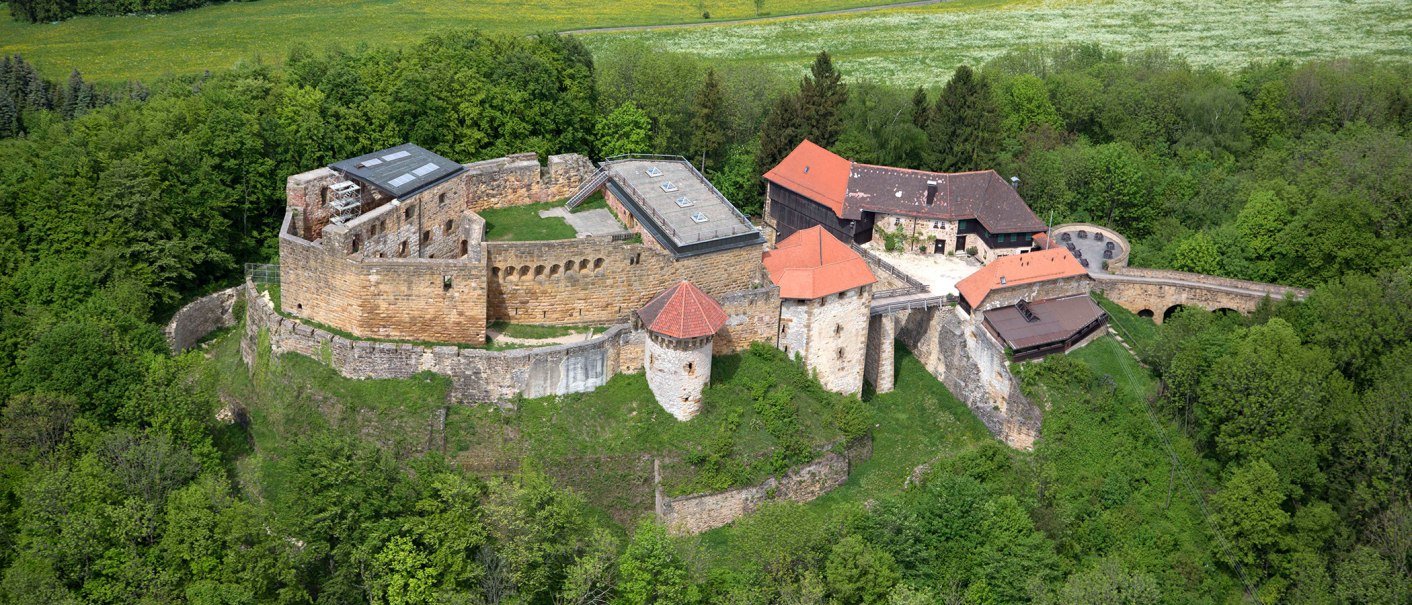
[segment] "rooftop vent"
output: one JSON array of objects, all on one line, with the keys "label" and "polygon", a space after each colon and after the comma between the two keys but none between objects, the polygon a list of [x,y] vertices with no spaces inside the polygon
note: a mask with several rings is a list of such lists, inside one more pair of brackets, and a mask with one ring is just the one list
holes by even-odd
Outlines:
[{"label": "rooftop vent", "polygon": [[1000,276],[1000,280],[999,280],[1001,285],[1005,285],[1006,284],[1006,280],[1005,276]]},{"label": "rooftop vent", "polygon": [[697,212],[691,215],[692,220],[697,223],[706,223],[709,219],[705,214],[701,212]]},{"label": "rooftop vent", "polygon": [[803,170],[803,173],[808,174],[810,169],[811,168],[807,165],[806,165]]},{"label": "rooftop vent", "polygon": [[666,181],[660,184],[661,189],[665,192],[675,192],[679,190],[677,185],[670,181]]},{"label": "rooftop vent", "polygon": [[684,196],[676,199],[675,201],[678,206],[682,208],[692,207],[695,203],[689,198]]},{"label": "rooftop vent", "polygon": [[654,166],[646,168],[646,174],[651,177],[659,177],[663,175],[662,169]]}]

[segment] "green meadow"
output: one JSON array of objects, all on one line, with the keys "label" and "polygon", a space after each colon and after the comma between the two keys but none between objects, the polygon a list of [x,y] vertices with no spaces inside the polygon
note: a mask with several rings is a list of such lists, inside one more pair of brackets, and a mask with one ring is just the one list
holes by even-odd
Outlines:
[{"label": "green meadow", "polygon": [[[55,24],[25,24],[10,19],[7,7],[0,5],[0,54],[22,54],[52,78],[64,77],[77,66],[88,79],[101,81],[148,80],[159,76],[228,68],[242,61],[280,62],[297,43],[317,49],[332,45],[351,47],[360,45],[398,47],[418,42],[430,33],[455,28],[472,28],[494,33],[528,34],[585,28],[702,22],[703,12],[709,12],[712,20],[748,18],[756,16],[756,2],[744,0],[632,0],[628,1],[544,0],[260,0],[252,2],[234,2],[169,14],[110,17],[81,17]],[[764,15],[779,15],[885,4],[887,0],[764,0],[761,4]]]}]

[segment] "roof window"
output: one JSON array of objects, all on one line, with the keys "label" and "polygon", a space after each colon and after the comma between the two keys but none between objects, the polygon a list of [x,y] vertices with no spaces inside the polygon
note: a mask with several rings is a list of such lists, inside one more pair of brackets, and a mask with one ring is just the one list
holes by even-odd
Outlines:
[{"label": "roof window", "polygon": [[665,192],[675,192],[679,190],[679,187],[671,181],[665,181],[660,185],[661,189]]},{"label": "roof window", "polygon": [[651,177],[659,177],[663,175],[662,170],[657,167],[653,166],[646,169],[646,174]]},{"label": "roof window", "polygon": [[695,213],[690,216],[692,220],[697,223],[706,223],[709,219],[704,213],[700,212]]},{"label": "roof window", "polygon": [[678,206],[682,208],[690,207],[694,205],[694,201],[687,197],[683,196],[676,199],[675,201]]}]

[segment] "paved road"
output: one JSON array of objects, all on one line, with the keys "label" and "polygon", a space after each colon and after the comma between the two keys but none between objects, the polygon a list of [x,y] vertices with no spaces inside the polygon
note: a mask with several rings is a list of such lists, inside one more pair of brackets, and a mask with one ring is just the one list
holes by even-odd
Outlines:
[{"label": "paved road", "polygon": [[558,34],[565,35],[653,30],[678,29],[711,26],[718,26],[744,24],[752,22],[786,18],[827,16],[869,12],[891,9],[926,6],[941,3],[948,0],[921,0],[889,4],[793,14],[717,21],[708,21],[689,23],[657,25],[622,26],[576,29],[559,31]]}]

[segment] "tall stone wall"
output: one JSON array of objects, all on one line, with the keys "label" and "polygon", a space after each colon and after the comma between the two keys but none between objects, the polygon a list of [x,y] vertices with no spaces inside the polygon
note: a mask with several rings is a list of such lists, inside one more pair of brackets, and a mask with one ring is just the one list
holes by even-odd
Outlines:
[{"label": "tall stone wall", "polygon": [[567,198],[577,191],[581,184],[591,177],[595,169],[590,159],[577,154],[551,155],[546,166],[541,166],[535,153],[522,153],[505,157],[468,164],[460,179],[469,201],[468,208],[473,211],[549,201]]},{"label": "tall stone wall", "polygon": [[658,487],[656,509],[658,519],[665,524],[670,532],[679,535],[696,534],[728,524],[754,511],[767,501],[774,499],[803,503],[811,501],[844,483],[847,479],[852,467],[868,459],[873,451],[871,438],[865,437],[851,443],[842,453],[829,452],[814,461],[794,468],[779,476],[769,478],[757,485],[720,492],[667,498]]},{"label": "tall stone wall", "polygon": [[676,339],[650,333],[647,335],[645,373],[647,382],[658,404],[679,421],[693,419],[700,412],[703,389],[709,384],[712,356],[712,338]]},{"label": "tall stone wall", "polygon": [[944,307],[900,313],[897,336],[914,354],[925,367],[972,410],[992,434],[1010,446],[1019,449],[1030,449],[1040,432],[1041,410],[1021,394],[1018,382],[1009,370],[1006,356],[1002,348],[957,307]]},{"label": "tall stone wall", "polygon": [[726,325],[714,336],[714,355],[723,355],[741,352],[749,348],[750,344],[757,341],[774,345],[779,331],[780,311],[779,288],[767,281],[765,287],[717,296],[716,300],[720,303],[727,316]]},{"label": "tall stone wall", "polygon": [[173,352],[181,352],[193,346],[207,335],[218,329],[236,325],[240,318],[235,315],[236,303],[241,297],[244,290],[242,285],[220,291],[197,299],[179,309],[164,327],[164,333],[169,346]]},{"label": "tall stone wall", "polygon": [[671,286],[686,278],[714,297],[761,286],[761,250],[753,246],[677,260],[647,246],[604,236],[546,242],[488,242],[486,246],[489,268],[488,317],[492,321],[554,325],[599,324],[627,321],[631,313]]},{"label": "tall stone wall", "polygon": [[835,392],[849,394],[861,393],[865,371],[866,353],[869,334],[869,316],[872,298],[870,285],[811,300],[785,300],[781,306],[778,345],[788,356],[800,355],[825,389]]},{"label": "tall stone wall", "polygon": [[865,380],[873,385],[876,393],[889,393],[894,389],[895,379],[895,352],[894,343],[896,336],[896,320],[892,314],[880,314],[869,318],[864,375]]},{"label": "tall stone wall", "polygon": [[486,266],[472,258],[453,259],[390,258],[355,261],[340,252],[283,232],[280,236],[281,304],[286,313],[305,318],[366,338],[476,344],[485,342],[486,314]]},{"label": "tall stone wall", "polygon": [[602,335],[584,342],[549,347],[495,351],[444,346],[431,346],[350,340],[277,314],[268,296],[255,294],[252,286],[246,285],[246,324],[241,354],[252,368],[263,332],[274,354],[295,352],[323,361],[347,378],[407,378],[425,370],[448,376],[452,381],[451,398],[463,402],[506,402],[517,396],[532,398],[593,390],[618,373],[640,370],[643,334],[624,325],[614,326]]}]

